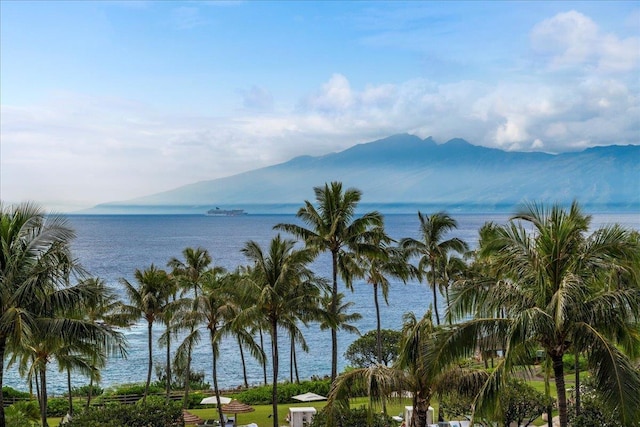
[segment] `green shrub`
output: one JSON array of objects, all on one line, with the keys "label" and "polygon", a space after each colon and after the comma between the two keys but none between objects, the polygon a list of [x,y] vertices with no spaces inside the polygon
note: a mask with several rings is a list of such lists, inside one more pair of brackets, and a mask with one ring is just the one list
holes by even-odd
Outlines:
[{"label": "green shrub", "polygon": [[3,386],[2,389],[4,398],[24,398],[28,399],[31,397],[30,393],[20,391],[8,386]]},{"label": "green shrub", "polygon": [[[324,379],[312,381],[303,381],[299,384],[293,383],[279,383],[277,393],[278,403],[293,403],[298,402],[291,397],[296,395],[311,392],[322,395],[327,396],[330,389],[330,379]],[[272,404],[272,385],[250,388],[235,395],[237,399],[248,404]]]},{"label": "green shrub", "polygon": [[67,398],[48,398],[47,401],[47,416],[56,417],[62,417],[66,415],[69,411],[69,403]]},{"label": "green shrub", "polygon": [[[133,383],[131,384],[125,384],[116,386],[114,389],[110,389],[104,392],[104,396],[129,395],[134,395],[136,394],[143,395],[145,390],[145,383]],[[151,384],[149,388],[149,394],[158,393],[163,393],[164,389],[156,385]]]},{"label": "green shrub", "polygon": [[[563,359],[564,373],[575,373],[575,356],[572,354],[564,354]],[[586,358],[580,355],[579,360],[579,368],[581,372],[586,371],[588,367],[588,362]]]},{"label": "green shrub", "polygon": [[[189,394],[187,406],[188,409],[199,408],[205,407],[204,405],[200,405],[200,402],[206,395],[200,392],[193,392]],[[211,405],[205,405],[208,409]]]},{"label": "green shrub", "polygon": [[92,408],[76,415],[65,427],[120,427],[124,426],[131,427],[184,427],[184,421],[180,404],[176,403],[155,402],[148,398],[147,403],[138,405],[120,405],[108,406],[101,408]]},{"label": "green shrub", "polygon": [[79,387],[74,387],[71,392],[72,396],[85,397],[89,395],[89,391],[91,391],[91,396],[95,397],[103,394],[104,390],[99,386],[94,384],[95,385],[86,385]]},{"label": "green shrub", "polygon": [[387,427],[395,424],[389,416],[377,413],[372,415],[365,407],[351,409],[344,412],[335,410],[332,415],[329,415],[326,406],[314,416],[310,425],[310,427],[326,427],[328,421],[328,417],[332,416],[335,418],[330,425],[337,425],[343,427],[361,427],[365,426],[370,427]]}]

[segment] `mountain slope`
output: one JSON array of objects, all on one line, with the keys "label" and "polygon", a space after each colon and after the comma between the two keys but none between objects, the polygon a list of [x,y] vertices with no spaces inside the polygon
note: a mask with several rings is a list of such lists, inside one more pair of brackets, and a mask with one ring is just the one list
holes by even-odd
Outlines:
[{"label": "mountain slope", "polygon": [[443,144],[437,144],[430,138],[423,140],[413,135],[403,134],[364,144],[360,144],[340,152],[317,157],[301,156],[284,163],[224,178],[200,182],[125,202],[99,205],[92,211],[109,212],[133,206],[175,210],[182,206],[187,211],[198,213],[206,206],[243,206],[261,204],[299,204],[314,197],[312,188],[332,180],[342,181],[346,187],[356,187],[363,191],[363,203],[391,204],[406,203],[448,206],[471,205],[483,209],[513,206],[524,201],[560,202],[568,203],[575,199],[586,205],[606,207],[640,208],[640,146],[612,146],[591,148],[581,152],[554,155],[542,153],[509,152],[472,145],[462,139],[455,139]]}]

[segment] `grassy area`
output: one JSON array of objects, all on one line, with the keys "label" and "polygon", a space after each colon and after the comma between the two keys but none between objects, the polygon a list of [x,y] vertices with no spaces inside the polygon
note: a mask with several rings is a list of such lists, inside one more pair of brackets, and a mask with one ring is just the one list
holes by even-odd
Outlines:
[{"label": "grassy area", "polygon": [[[245,425],[251,423],[255,423],[261,427],[267,427],[274,424],[270,416],[272,413],[272,405],[251,405],[255,408],[254,412],[243,414],[238,414],[237,421],[239,425]],[[326,401],[318,402],[296,403],[278,404],[279,425],[288,425],[286,418],[289,407],[314,407],[319,411],[326,405]],[[204,409],[195,409],[189,410],[189,412],[203,419],[210,419],[218,417],[216,407]],[[390,402],[387,406],[389,415],[396,415],[402,412],[405,405],[412,405],[410,400]],[[363,405],[367,405],[367,398],[352,399],[351,407],[359,407]],[[192,427],[195,425],[188,425],[185,427]]]},{"label": "grassy area", "polygon": [[[256,411],[244,414],[238,414],[237,419],[239,425],[245,425],[251,423],[255,423],[261,427],[270,427],[273,423],[271,416],[272,410],[272,405],[251,405]],[[287,425],[286,416],[290,407],[315,407],[318,411],[326,405],[326,401],[318,402],[294,403],[278,404],[279,425]],[[387,407],[387,413],[392,416],[397,415],[403,412],[404,406],[408,406],[412,404],[410,399],[404,399],[399,401],[395,400],[388,402]],[[188,411],[197,416],[203,419],[216,419],[218,416],[216,408],[212,406],[211,408],[201,409],[192,409]],[[536,377],[526,382],[540,392],[544,393],[544,380],[540,378]],[[365,406],[369,403],[367,398],[356,398],[351,401],[351,407],[358,407]],[[566,384],[570,388],[575,379],[574,375],[570,374],[565,377]],[[49,418],[49,424],[52,426],[58,426],[62,418]],[[555,385],[552,378],[551,383],[551,394],[554,398],[557,397]],[[537,425],[547,424],[542,419],[538,419],[533,423]],[[431,401],[437,415],[438,407],[438,401]],[[194,427],[194,425],[187,425],[185,427]]]}]

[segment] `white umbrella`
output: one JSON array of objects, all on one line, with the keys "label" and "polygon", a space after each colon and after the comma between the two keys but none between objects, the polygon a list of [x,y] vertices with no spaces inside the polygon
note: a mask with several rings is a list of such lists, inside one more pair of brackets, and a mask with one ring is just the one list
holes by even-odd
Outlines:
[{"label": "white umbrella", "polygon": [[[213,396],[207,397],[202,399],[200,403],[201,404],[211,404],[215,405],[217,404],[217,400],[215,395]],[[230,403],[232,399],[227,397],[221,396],[220,397],[220,403],[222,404],[226,404]]]},{"label": "white umbrella", "polygon": [[308,392],[300,395],[292,396],[292,398],[303,402],[318,401],[327,399],[328,398],[314,393]]}]

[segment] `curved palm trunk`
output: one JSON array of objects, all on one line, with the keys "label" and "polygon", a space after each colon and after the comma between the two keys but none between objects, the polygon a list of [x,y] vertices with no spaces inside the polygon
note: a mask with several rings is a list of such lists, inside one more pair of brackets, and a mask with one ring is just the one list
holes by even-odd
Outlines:
[{"label": "curved palm trunk", "polygon": [[295,346],[295,344],[294,343],[293,350],[293,364],[296,382],[298,384],[300,383],[299,376],[297,361],[297,354]]},{"label": "curved palm trunk", "polygon": [[6,343],[6,339],[4,336],[0,338],[0,427],[6,427],[5,417],[4,410],[4,398],[2,390],[3,383],[4,367],[4,359]]},{"label": "curved palm trunk", "polygon": [[436,282],[435,275],[436,277],[435,268],[435,262],[431,262],[431,271],[433,275],[433,283],[431,284],[433,295],[433,301],[434,311],[436,318],[436,322],[439,327],[440,323],[440,319],[439,316],[437,298]]},{"label": "curved palm trunk", "polygon": [[273,427],[279,427],[278,414],[277,384],[278,382],[278,355],[277,332],[277,325],[276,321],[272,321],[271,329],[272,343],[273,378],[272,391],[272,399],[273,421]]},{"label": "curved palm trunk", "polygon": [[249,388],[246,367],[246,363],[243,349],[242,344],[239,338],[238,339],[239,351],[241,359],[243,373],[244,387],[248,389]]},{"label": "curved palm trunk", "polygon": [[382,362],[382,354],[381,331],[381,321],[377,290],[378,287],[377,283],[373,283],[374,299],[374,303],[376,311],[377,328],[376,331],[376,341],[377,339],[376,346],[378,363],[381,364]]},{"label": "curved palm trunk", "polygon": [[[560,427],[567,427],[567,409],[566,394],[564,376],[564,368],[563,366],[562,355],[553,355],[551,357],[553,364],[553,368],[557,392],[558,407],[560,422]],[[548,423],[552,423],[550,419]]]},{"label": "curved palm trunk", "polygon": [[152,327],[153,323],[148,321],[148,352],[149,356],[148,363],[148,370],[143,399],[143,404],[146,403],[146,400],[148,393],[151,380],[153,351],[152,348]]},{"label": "curved palm trunk", "polygon": [[[376,315],[377,325],[376,334],[377,360],[379,364],[382,364],[382,353],[381,330],[381,321],[377,290],[378,286],[377,283],[373,283],[374,297],[374,302],[376,311]],[[383,396],[382,405],[382,412],[387,415],[386,400]]]},{"label": "curved palm trunk", "polygon": [[[338,295],[337,274],[337,252],[332,251],[332,277],[333,283],[332,292],[331,315],[336,315],[338,302],[337,299]],[[332,351],[331,376],[331,382],[333,383],[337,376],[337,359],[338,355],[337,350],[337,332],[336,327],[331,329]]]}]

